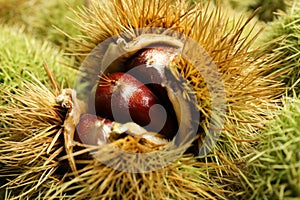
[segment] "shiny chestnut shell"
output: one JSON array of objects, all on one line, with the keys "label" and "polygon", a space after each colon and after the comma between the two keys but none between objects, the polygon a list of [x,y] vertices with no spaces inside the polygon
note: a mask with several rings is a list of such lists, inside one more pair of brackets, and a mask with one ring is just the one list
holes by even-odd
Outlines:
[{"label": "shiny chestnut shell", "polygon": [[175,131],[174,127],[177,127],[176,116],[171,116],[168,112],[163,104],[155,94],[145,85],[129,74],[120,72],[116,72],[101,77],[97,86],[95,93],[95,106],[96,114],[99,116],[122,123],[133,121],[141,126],[146,126],[148,131],[159,132],[167,138],[171,138]]}]

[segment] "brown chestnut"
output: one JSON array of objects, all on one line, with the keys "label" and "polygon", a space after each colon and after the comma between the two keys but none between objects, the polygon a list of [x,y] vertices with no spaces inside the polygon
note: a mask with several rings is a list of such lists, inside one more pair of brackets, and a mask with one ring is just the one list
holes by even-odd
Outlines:
[{"label": "brown chestnut", "polygon": [[105,144],[110,143],[109,139],[112,126],[113,125],[111,121],[107,119],[104,119],[100,117],[94,115],[88,114],[84,114],[80,116],[80,120],[76,127],[75,140],[85,144],[92,145],[101,145]]},{"label": "brown chestnut", "polygon": [[[166,79],[172,80],[173,82],[177,82],[174,77],[169,70],[168,66],[169,64],[178,62],[177,60],[180,53],[180,48],[167,45],[155,45],[146,47],[136,52],[131,58],[126,61],[125,65],[129,66],[128,73],[134,76],[140,81],[145,84],[146,83],[148,88],[155,93],[160,100],[164,106],[172,121],[177,121],[176,113],[174,109],[174,102],[172,102],[168,93],[166,85]],[[172,123],[172,132],[178,129],[177,123]]]},{"label": "brown chestnut", "polygon": [[178,48],[166,46],[152,46],[154,47],[149,47],[142,49],[133,55],[132,58],[127,61],[125,65],[130,67],[129,73],[130,73],[139,80],[144,83],[154,83],[158,85],[162,83],[165,77],[165,68],[172,62],[176,60],[178,53]]},{"label": "brown chestnut", "polygon": [[121,123],[131,122],[132,121],[141,126],[146,126],[147,131],[159,132],[167,138],[171,138],[174,133],[174,127],[177,127],[176,116],[170,116],[165,107],[155,94],[145,85],[129,74],[120,72],[116,72],[111,74],[102,75],[96,89],[94,98],[96,115]]}]

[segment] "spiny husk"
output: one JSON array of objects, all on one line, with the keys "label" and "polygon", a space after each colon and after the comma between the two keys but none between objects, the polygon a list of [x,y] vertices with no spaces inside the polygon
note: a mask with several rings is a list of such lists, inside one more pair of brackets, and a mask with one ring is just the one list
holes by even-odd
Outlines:
[{"label": "spiny husk", "polygon": [[[207,52],[218,68],[223,82],[227,97],[227,107],[228,111],[226,117],[224,130],[221,136],[221,142],[217,149],[223,153],[225,148],[230,161],[240,158],[243,151],[247,149],[248,143],[257,130],[262,128],[264,121],[268,118],[265,112],[270,104],[280,92],[279,84],[273,79],[281,73],[273,73],[267,76],[263,76],[264,73],[270,71],[278,64],[274,61],[277,55],[275,53],[264,58],[264,53],[257,50],[252,50],[251,45],[256,36],[249,38],[249,33],[244,33],[243,31],[251,19],[234,19],[232,20],[222,13],[219,7],[212,8],[210,4],[200,3],[194,4],[194,7],[187,2],[177,1],[174,2],[168,1],[163,2],[154,0],[145,2],[141,1],[137,2],[129,0],[120,0],[111,2],[91,1],[90,9],[83,9],[76,14],[79,18],[73,21],[79,26],[83,36],[73,40],[79,47],[74,46],[73,53],[78,56],[78,60],[82,62],[91,51],[100,43],[106,39],[124,32],[128,33],[126,39],[135,38],[140,34],[135,30],[139,28],[156,27],[161,27],[181,32],[198,42]],[[208,90],[199,73],[194,68],[187,63],[182,63],[179,70],[183,77],[190,79],[199,101],[199,109],[204,116],[209,116],[210,111]],[[203,129],[208,129],[207,125],[209,119],[205,118],[202,124]],[[222,163],[222,161],[216,156],[217,162]],[[265,65],[267,59],[269,64]]]},{"label": "spiny husk", "polygon": [[294,97],[289,97],[283,100],[283,107],[278,109],[277,113],[272,113],[278,116],[274,120],[267,125],[267,129],[260,134],[260,143],[256,146],[255,151],[248,156],[248,162],[250,179],[255,188],[254,192],[248,193],[249,199],[299,199],[300,195],[300,155],[299,151],[300,145],[300,100],[295,94]]},{"label": "spiny husk", "polygon": [[0,106],[0,162],[1,166],[0,174],[2,181],[7,182],[3,189],[8,190],[8,194],[13,193],[10,195],[20,194],[19,198],[30,198],[31,194],[36,192],[45,191],[53,185],[57,185],[61,180],[56,178],[54,174],[59,167],[57,159],[58,155],[62,153],[64,149],[60,139],[62,132],[63,134],[62,125],[65,111],[58,107],[55,101],[55,93],[51,91],[41,82],[36,79],[32,81],[26,81],[17,88],[11,87],[11,91],[0,89],[1,101],[5,101],[9,105]]},{"label": "spiny husk", "polygon": [[[1,166],[0,175],[5,181],[6,199],[32,199],[36,198],[47,199],[80,199],[127,198],[148,199],[152,198],[159,199],[171,198],[182,199],[188,199],[200,197],[214,199],[223,199],[234,194],[233,190],[239,188],[238,171],[235,167],[228,164],[221,166],[215,163],[201,162],[194,157],[189,155],[184,156],[165,168],[146,173],[131,173],[115,170],[95,160],[87,159],[81,156],[90,151],[93,147],[65,155],[66,149],[64,145],[62,124],[67,111],[58,105],[55,100],[58,94],[57,86],[50,90],[50,86],[46,86],[32,76],[33,81],[24,81],[23,85],[18,88],[13,88],[11,93],[1,90],[3,100],[8,102],[8,106],[0,106],[1,114],[0,118],[1,124],[0,147],[0,162]],[[135,146],[136,140],[126,139],[117,141],[119,146],[125,145],[128,150],[131,142]],[[75,157],[77,168],[76,175],[66,160],[70,157]],[[219,177],[216,179],[210,179],[215,176]],[[103,150],[108,149],[103,146]]]},{"label": "spiny husk", "polygon": [[[78,18],[74,22],[80,29],[84,36],[73,38],[77,46],[72,49],[80,64],[96,46],[108,38],[126,32],[128,41],[142,34],[134,30],[141,28],[154,27],[160,27],[181,32],[198,42],[207,52],[218,68],[226,91],[227,111],[225,122],[225,127],[216,146],[213,150],[211,156],[203,159],[204,163],[216,163],[220,166],[228,165],[236,169],[235,171],[240,173],[239,177],[244,177],[237,163],[243,163],[242,156],[250,151],[252,143],[256,143],[254,139],[258,130],[262,129],[264,124],[268,119],[268,109],[274,108],[272,104],[281,92],[280,85],[274,78],[282,72],[274,73],[264,76],[265,72],[271,71],[278,64],[275,59],[278,55],[274,54],[265,56],[263,51],[251,49],[251,45],[256,36],[250,37],[250,33],[243,33],[253,15],[248,19],[230,19],[223,14],[218,6],[213,8],[210,4],[198,3],[192,7],[189,3],[180,1],[144,1],[120,0],[110,2],[92,1],[89,9],[84,8],[77,13]],[[199,105],[198,107],[204,119],[200,122],[204,132],[208,134],[210,114],[209,92],[201,76],[193,66],[183,62],[179,66],[178,72],[184,77],[189,79],[197,95]],[[223,172],[219,171],[217,176],[209,175],[211,179],[219,179]],[[233,178],[227,170],[226,174]]]},{"label": "spiny husk", "polygon": [[[13,118],[3,117],[3,132],[1,136],[0,163],[8,163],[7,159],[12,159],[14,163],[7,166],[1,175],[6,178],[12,175],[16,178],[7,184],[8,193],[15,192],[10,196],[20,197],[23,191],[28,191],[22,196],[33,197],[40,197],[46,199],[68,198],[73,199],[100,199],[104,198],[113,199],[128,198],[133,199],[195,199],[200,198],[218,199],[239,198],[245,193],[244,188],[254,189],[245,176],[243,170],[245,160],[243,156],[252,150],[252,144],[258,130],[262,129],[264,122],[269,119],[267,109],[271,108],[276,96],[280,93],[279,84],[272,79],[279,74],[273,73],[267,76],[263,76],[264,72],[271,70],[277,64],[270,62],[265,66],[265,60],[274,60],[273,55],[266,58],[262,52],[250,49],[252,38],[242,32],[250,19],[243,22],[243,20],[232,21],[220,12],[219,7],[211,8],[209,4],[198,3],[192,7],[187,3],[180,1],[163,1],[153,0],[149,1],[118,0],[114,1],[96,1],[88,8],[83,8],[77,13],[79,20],[73,21],[82,28],[83,37],[73,38],[78,46],[73,49],[80,64],[84,60],[91,50],[104,40],[110,37],[126,31],[129,40],[139,35],[134,29],[149,27],[161,27],[181,32],[198,42],[208,53],[218,68],[222,78],[227,98],[227,115],[220,118],[225,117],[225,125],[218,142],[210,154],[203,158],[197,158],[190,154],[181,156],[168,166],[150,172],[140,173],[130,173],[113,169],[101,163],[96,159],[83,157],[96,147],[91,147],[81,150],[68,151],[61,140],[56,139],[61,136],[61,126],[57,126],[56,122],[62,126],[62,119],[50,120],[55,112],[59,116],[63,115],[66,110],[58,111],[54,103],[55,95],[45,95],[38,90],[47,90],[43,85],[33,84],[37,91],[32,91],[28,98],[24,95],[8,95],[9,107],[1,107],[9,116],[13,113],[16,99],[21,99],[18,109],[27,111]],[[199,110],[204,117],[200,123],[204,134],[209,134],[209,123],[211,112],[209,92],[199,73],[190,64],[183,61],[177,69],[183,76],[190,79],[197,96]],[[18,138],[26,138],[30,141],[34,141],[37,147],[44,145],[48,152],[57,152],[46,158],[54,163],[53,166],[47,162],[31,164],[26,158],[36,161],[46,150],[39,154],[35,151],[30,151],[26,157],[19,157],[14,161],[14,157],[21,153],[11,146],[17,141],[19,149],[24,149],[26,155],[27,146],[25,141]],[[14,128],[26,119],[28,108],[33,116],[42,121],[32,125],[25,123],[26,127],[21,126],[23,130]],[[47,176],[40,175],[36,170],[54,167]],[[48,123],[57,128],[53,133],[48,129],[44,130],[36,127],[49,127]],[[15,181],[21,180],[20,191],[14,189]],[[41,107],[52,112],[42,116],[43,110],[35,109]],[[120,139],[120,143],[131,145],[135,142],[126,143]],[[32,133],[43,136],[36,138]],[[47,140],[43,137],[48,136],[53,139]],[[49,101],[43,105],[38,102]],[[102,148],[97,146],[99,154]],[[72,145],[80,147],[76,142]],[[36,190],[27,190],[32,187]],[[40,181],[38,187],[34,186]],[[31,97],[44,99],[35,99]]]}]

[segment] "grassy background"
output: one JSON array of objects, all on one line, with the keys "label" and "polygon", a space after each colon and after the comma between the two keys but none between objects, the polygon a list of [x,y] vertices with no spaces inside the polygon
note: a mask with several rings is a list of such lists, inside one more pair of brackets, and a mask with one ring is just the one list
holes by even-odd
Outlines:
[{"label": "grassy background", "polygon": [[277,19],[269,23],[264,35],[260,42],[267,42],[271,40],[280,37],[283,39],[276,42],[274,48],[271,49],[269,53],[275,53],[280,52],[283,56],[278,57],[278,61],[281,61],[281,66],[276,70],[284,70],[288,69],[289,71],[279,78],[283,80],[287,87],[293,87],[289,91],[289,95],[293,95],[293,91],[294,89],[299,96],[300,92],[300,38],[300,2],[296,1],[291,5],[291,7],[287,9],[287,13],[283,13],[279,15]]},{"label": "grassy background", "polygon": [[[58,82],[63,83],[65,78],[63,74],[68,74],[73,73],[73,69],[64,67],[64,63],[72,61],[71,59],[63,57],[64,52],[60,49],[53,46],[50,42],[38,40],[27,33],[25,33],[24,28],[16,27],[9,27],[5,25],[0,26],[0,78],[1,88],[6,89],[9,87],[17,87],[22,81],[21,77],[27,79],[29,77],[25,71],[28,71],[34,74],[42,81],[46,81],[47,79],[46,73],[43,67],[44,63],[51,67],[51,71],[56,75],[61,74],[58,77]],[[72,76],[68,77],[68,81],[72,83]]]},{"label": "grassy background", "polygon": [[[42,81],[48,81],[43,65],[47,64],[60,83],[65,85],[72,84],[76,73],[70,68],[64,65],[72,66],[74,62],[72,56],[65,56],[65,49],[68,45],[68,38],[54,27],[62,28],[70,33],[77,34],[76,28],[72,25],[67,17],[73,17],[70,8],[75,8],[82,4],[80,0],[68,1],[53,0],[49,1],[37,0],[0,0],[0,80],[1,88],[16,87],[21,83],[22,78],[30,78],[23,72],[28,71],[34,74]],[[65,77],[68,73],[68,78]],[[65,82],[67,78],[68,83]]]},{"label": "grassy background", "polygon": [[300,199],[300,117],[300,99],[295,97],[293,98],[288,98],[283,101],[283,107],[278,111],[276,119],[268,125],[267,129],[260,135],[261,142],[257,145],[256,149],[249,157],[249,174],[254,190],[249,193],[249,198],[254,199]]},{"label": "grassy background", "polygon": [[69,32],[74,35],[78,33],[76,28],[72,25],[68,19],[74,17],[73,13],[70,8],[76,9],[80,5],[84,4],[84,0],[52,0],[48,1],[40,0],[0,0],[0,23],[5,24],[16,26],[22,26],[26,32],[35,37],[39,38],[44,41],[46,40],[52,42],[57,45],[66,45],[66,42],[68,42],[68,38],[54,28],[57,27]]}]

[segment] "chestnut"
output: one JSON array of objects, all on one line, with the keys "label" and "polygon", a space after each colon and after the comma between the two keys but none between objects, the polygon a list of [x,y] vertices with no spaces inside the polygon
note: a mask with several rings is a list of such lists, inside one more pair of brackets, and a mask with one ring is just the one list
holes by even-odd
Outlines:
[{"label": "chestnut", "polygon": [[[129,59],[125,62],[125,66],[127,66],[128,73],[135,77],[140,81],[145,84],[146,83],[148,88],[156,94],[156,95],[161,101],[170,117],[172,121],[177,121],[176,113],[174,109],[174,102],[172,102],[168,93],[166,85],[166,79],[168,78],[170,82],[177,82],[168,67],[172,63],[178,62],[178,57],[180,53],[181,48],[172,46],[165,44],[158,44],[148,46],[138,51]],[[178,123],[173,123],[172,132],[178,129]]]},{"label": "chestnut", "polygon": [[166,66],[168,66],[171,62],[175,62],[176,58],[179,53],[177,48],[173,47],[165,46],[154,46],[152,47],[148,47],[140,50],[133,55],[130,59],[126,61],[125,65],[129,67],[129,73],[131,74],[139,80],[144,83],[155,83],[149,87],[153,87],[153,90],[157,89],[156,87],[163,82],[164,79]]},{"label": "chestnut", "polygon": [[105,144],[110,143],[109,139],[112,126],[112,121],[102,118],[101,117],[89,114],[84,114],[80,116],[80,118],[79,122],[77,125],[74,139],[79,142],[90,145],[101,145]]},{"label": "chestnut", "polygon": [[174,127],[177,127],[176,116],[170,116],[170,114],[163,104],[159,99],[148,87],[131,75],[123,72],[117,72],[109,74],[102,75],[96,87],[94,98],[94,103],[96,115],[121,123],[134,122],[141,126],[146,126],[147,131],[155,132],[159,132],[167,138],[171,138],[175,131]]},{"label": "chestnut", "polygon": [[107,144],[112,143],[117,140],[126,136],[129,135],[140,138],[142,142],[145,140],[155,145],[164,145],[168,142],[162,135],[153,132],[149,132],[145,129],[137,124],[133,122],[124,123],[120,123],[114,122],[92,114],[82,114],[76,128],[74,139],[79,142],[84,144],[91,145],[99,146]]}]

